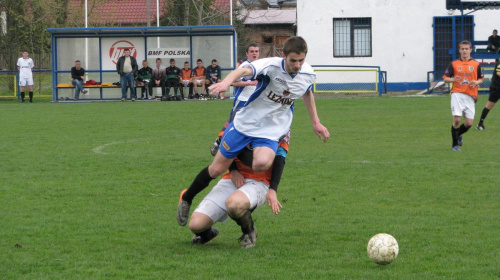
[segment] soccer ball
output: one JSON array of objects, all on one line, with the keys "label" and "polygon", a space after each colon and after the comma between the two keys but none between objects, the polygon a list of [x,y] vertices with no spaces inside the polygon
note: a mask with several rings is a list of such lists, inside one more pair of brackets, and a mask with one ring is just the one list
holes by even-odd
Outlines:
[{"label": "soccer ball", "polygon": [[388,264],[395,260],[398,255],[399,249],[398,243],[394,237],[388,234],[384,233],[379,233],[374,236],[369,240],[367,248],[367,253],[370,259],[377,264],[384,265]]}]

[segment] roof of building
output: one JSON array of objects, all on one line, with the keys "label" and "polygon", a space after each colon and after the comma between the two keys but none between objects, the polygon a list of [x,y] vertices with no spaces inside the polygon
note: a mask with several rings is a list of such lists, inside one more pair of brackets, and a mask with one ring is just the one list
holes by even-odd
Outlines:
[{"label": "roof of building", "polygon": [[256,10],[250,11],[244,21],[244,24],[252,25],[259,24],[296,24],[296,9],[284,9],[282,10]]},{"label": "roof of building", "polygon": [[[103,24],[122,24],[145,23],[147,22],[147,2],[144,0],[122,0],[118,1],[104,1],[100,2],[88,1],[88,16],[89,22]],[[69,7],[70,17],[75,19],[75,15],[81,15],[80,19],[84,21],[84,1],[78,0],[71,0]],[[157,2],[154,0],[150,0],[150,18],[152,23],[156,23],[156,18],[157,10],[156,6]],[[160,17],[162,17],[164,11],[163,6],[168,0],[159,0],[160,10]]]}]

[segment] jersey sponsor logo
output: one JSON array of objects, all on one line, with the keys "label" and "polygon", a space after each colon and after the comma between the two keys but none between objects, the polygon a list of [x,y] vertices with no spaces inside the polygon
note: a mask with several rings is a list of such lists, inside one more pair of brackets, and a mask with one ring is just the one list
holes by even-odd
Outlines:
[{"label": "jersey sponsor logo", "polygon": [[225,150],[229,151],[230,149],[230,148],[224,140],[222,143],[222,147],[223,146]]},{"label": "jersey sponsor logo", "polygon": [[271,91],[271,92],[268,93],[267,97],[272,101],[276,103],[279,103],[283,105],[291,105],[295,100],[296,99],[286,98],[287,97],[277,95]]},{"label": "jersey sponsor logo", "polygon": [[460,66],[458,66],[457,69],[458,72],[462,72],[462,67]]},{"label": "jersey sponsor logo", "polygon": [[287,84],[285,83],[287,82],[282,79],[278,77],[275,77],[274,80],[282,84]]},{"label": "jersey sponsor logo", "polygon": [[137,51],[135,47],[131,42],[125,40],[121,40],[116,42],[110,47],[109,54],[111,61],[115,64],[117,64],[118,60],[123,54],[125,49],[129,49],[131,53],[130,55],[135,58],[136,58],[137,54]]}]

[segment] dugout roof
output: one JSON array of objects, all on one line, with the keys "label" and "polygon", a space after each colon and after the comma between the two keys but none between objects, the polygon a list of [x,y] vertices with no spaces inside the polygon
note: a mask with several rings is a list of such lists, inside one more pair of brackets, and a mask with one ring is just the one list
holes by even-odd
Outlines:
[{"label": "dugout roof", "polygon": [[234,26],[174,26],[170,27],[128,27],[106,28],[48,28],[47,31],[56,37],[64,37],[75,36],[79,37],[112,36],[146,36],[150,37],[159,36],[178,36],[203,35],[207,36],[212,35],[233,35],[235,31]]}]

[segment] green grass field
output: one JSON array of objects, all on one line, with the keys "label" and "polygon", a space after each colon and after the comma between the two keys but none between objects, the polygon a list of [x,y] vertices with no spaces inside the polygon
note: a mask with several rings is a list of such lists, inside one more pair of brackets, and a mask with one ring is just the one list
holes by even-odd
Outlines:
[{"label": "green grass field", "polygon": [[[184,102],[110,102],[71,104],[0,102],[0,279],[500,279],[500,213],[499,162],[500,109],[493,109],[487,119],[485,131],[470,130],[465,136],[461,153],[451,151],[449,96],[427,98],[403,97],[360,98],[317,98],[319,117],[333,135],[327,143],[321,142],[312,131],[310,121],[302,101],[296,103],[290,151],[278,195],[285,208],[276,217],[266,205],[254,214],[259,234],[257,247],[246,250],[240,249],[237,239],[241,233],[233,220],[218,225],[220,236],[204,246],[190,244],[192,235],[187,227],[178,226],[175,215],[179,192],[190,184],[196,174],[213,159],[208,150],[228,115],[231,105],[230,101]],[[400,253],[395,262],[386,266],[375,265],[366,255],[366,245],[371,236],[381,232],[390,233],[399,241]],[[478,118],[487,97],[482,95],[476,106]],[[196,205],[208,189],[194,200]]]}]

